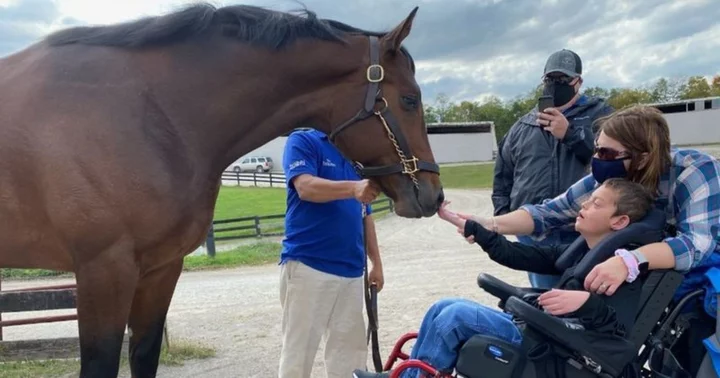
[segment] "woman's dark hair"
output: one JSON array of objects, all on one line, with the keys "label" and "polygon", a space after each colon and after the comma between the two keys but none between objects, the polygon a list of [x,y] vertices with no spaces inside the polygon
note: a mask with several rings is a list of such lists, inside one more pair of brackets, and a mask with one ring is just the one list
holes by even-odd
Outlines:
[{"label": "woman's dark hair", "polygon": [[641,184],[653,195],[657,195],[661,175],[669,168],[671,163],[669,126],[661,111],[654,107],[643,105],[636,105],[613,113],[598,120],[600,132],[622,144],[628,151],[632,160],[628,172],[628,179]]}]

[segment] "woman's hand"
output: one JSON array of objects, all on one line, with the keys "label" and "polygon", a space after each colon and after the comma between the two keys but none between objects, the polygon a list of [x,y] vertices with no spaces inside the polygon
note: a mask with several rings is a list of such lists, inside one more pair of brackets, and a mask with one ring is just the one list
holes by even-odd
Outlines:
[{"label": "woman's hand", "polygon": [[608,296],[613,295],[620,285],[625,282],[628,276],[628,270],[622,258],[618,256],[614,256],[602,263],[596,265],[586,277],[584,284],[585,289],[596,294],[604,294]]},{"label": "woman's hand", "polygon": [[568,290],[552,289],[538,296],[538,303],[543,307],[545,311],[555,316],[568,314],[578,310],[588,299],[590,295],[588,291]]}]

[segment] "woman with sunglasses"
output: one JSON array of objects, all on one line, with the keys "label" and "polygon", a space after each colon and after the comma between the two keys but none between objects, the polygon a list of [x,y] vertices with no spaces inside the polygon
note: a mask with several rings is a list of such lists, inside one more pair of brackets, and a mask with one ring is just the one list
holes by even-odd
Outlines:
[{"label": "woman with sunglasses", "polygon": [[[701,340],[714,332],[715,303],[711,302],[715,294],[703,274],[710,266],[720,266],[720,163],[713,157],[697,150],[671,148],[668,124],[660,111],[651,106],[634,106],[599,119],[599,133],[591,166],[592,172],[570,187],[565,193],[536,205],[526,205],[517,210],[504,215],[487,218],[459,214],[465,218],[474,220],[487,229],[506,235],[529,235],[542,238],[560,227],[573,222],[583,202],[605,180],[615,177],[624,177],[643,185],[655,195],[655,206],[666,211],[669,235],[664,241],[647,245],[631,251],[618,250],[615,256],[596,266],[588,275],[584,283],[586,289],[599,294],[612,295],[623,281],[631,282],[646,270],[673,269],[685,274],[685,280],[676,294],[676,298],[702,287],[707,290],[702,306],[707,315],[700,323],[693,324],[687,334],[688,347],[702,347]],[[700,366],[690,361],[682,361],[684,366]],[[689,331],[697,332],[694,337]]]}]

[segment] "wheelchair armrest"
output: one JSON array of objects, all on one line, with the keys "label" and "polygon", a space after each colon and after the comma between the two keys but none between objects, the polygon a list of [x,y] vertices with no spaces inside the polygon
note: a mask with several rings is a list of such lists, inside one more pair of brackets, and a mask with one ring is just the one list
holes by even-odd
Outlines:
[{"label": "wheelchair armrest", "polygon": [[479,273],[477,280],[479,287],[494,296],[500,299],[502,303],[506,302],[508,298],[512,297],[525,298],[530,298],[535,297],[547,291],[547,289],[531,288],[522,288],[511,285],[491,275],[484,273]]},{"label": "wheelchair armrest", "polygon": [[518,319],[522,321],[529,327],[540,333],[546,339],[553,341],[553,344],[559,345],[571,351],[574,351],[590,359],[602,367],[602,370],[609,373],[614,376],[619,375],[621,367],[616,367],[609,361],[603,357],[601,352],[597,351],[591,344],[581,337],[585,331],[584,327],[577,321],[573,319],[565,319],[556,317],[536,308],[517,297],[512,296],[506,300],[506,311],[513,314]]}]

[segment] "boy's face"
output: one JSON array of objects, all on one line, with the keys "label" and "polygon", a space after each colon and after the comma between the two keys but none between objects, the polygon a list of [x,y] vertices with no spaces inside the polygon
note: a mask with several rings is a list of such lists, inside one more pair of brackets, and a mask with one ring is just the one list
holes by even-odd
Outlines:
[{"label": "boy's face", "polygon": [[616,203],[618,196],[613,190],[608,188],[603,185],[594,191],[589,199],[584,202],[575,222],[575,229],[584,237],[590,236],[599,237],[609,233],[626,227],[629,223],[629,217],[626,215],[613,215],[616,211]]}]

